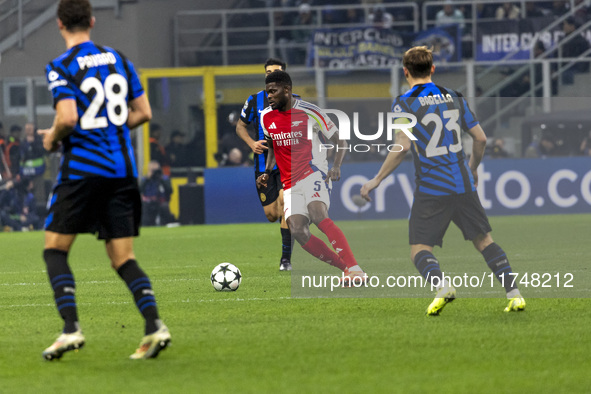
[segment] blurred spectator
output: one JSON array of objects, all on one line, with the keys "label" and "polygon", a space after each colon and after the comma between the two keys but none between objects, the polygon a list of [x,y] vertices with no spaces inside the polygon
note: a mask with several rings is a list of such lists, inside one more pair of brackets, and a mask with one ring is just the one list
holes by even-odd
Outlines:
[{"label": "blurred spectator", "polygon": [[9,135],[4,154],[7,164],[13,179],[20,178],[20,149],[21,127],[17,125],[12,125],[10,129],[10,135]]},{"label": "blurred spectator", "polygon": [[509,2],[505,2],[497,8],[495,15],[496,19],[501,20],[516,20],[520,18],[520,10],[518,6],[514,3]]},{"label": "blurred spectator", "polygon": [[[526,93],[530,88],[530,83],[529,70],[525,70],[511,83],[500,89],[501,97],[505,98],[504,102],[507,106],[508,103],[515,101],[512,99],[520,97]],[[502,70],[502,73],[508,78],[513,77],[521,66],[510,66]],[[521,111],[518,108],[514,108],[515,111]]]},{"label": "blurred spectator", "polygon": [[495,10],[492,5],[488,4],[481,3],[477,3],[476,6],[476,12],[477,18],[481,19],[486,18],[494,18],[495,16]]},{"label": "blurred spectator", "polygon": [[[563,58],[577,58],[591,47],[589,43],[581,34],[577,34],[573,37],[572,35],[577,28],[577,24],[573,16],[569,16],[563,23],[563,32],[566,34],[563,40],[567,40],[561,47],[561,54]],[[564,84],[572,84],[574,81],[574,73],[588,72],[590,68],[588,61],[582,61],[576,63],[567,70],[563,71],[562,75]],[[570,62],[566,62],[561,65],[565,66]]]},{"label": "blurred spectator", "polygon": [[0,180],[9,178],[7,171],[7,163],[5,157],[6,141],[4,133],[3,124],[4,123],[0,122]]},{"label": "blurred spectator", "polygon": [[557,17],[563,16],[565,14],[569,11],[569,5],[567,1],[568,0],[554,0],[552,4],[551,14]]},{"label": "blurred spectator", "polygon": [[496,138],[493,143],[493,145],[490,152],[490,157],[493,158],[505,158],[509,157],[509,153],[505,150],[504,145],[504,140],[500,138]]},{"label": "blurred spectator", "polygon": [[563,139],[559,135],[559,133],[547,132],[543,134],[539,144],[539,153],[540,157],[547,157],[564,156],[569,153],[565,150],[566,146]]},{"label": "blurred spectator", "polygon": [[187,165],[187,151],[186,146],[184,143],[185,134],[178,130],[174,130],[171,134],[169,143],[166,147],[165,150],[168,158],[168,162],[171,167],[182,167]]},{"label": "blurred spectator", "polygon": [[377,27],[388,29],[392,28],[393,22],[393,15],[386,11],[383,5],[375,5],[367,17],[367,23],[371,24]]},{"label": "blurred spectator", "polygon": [[535,158],[539,157],[541,158],[562,156],[566,156],[570,154],[568,147],[565,142],[563,135],[564,130],[558,131],[547,131],[543,132],[539,140],[535,135],[533,140],[523,153],[526,158]]},{"label": "blurred spectator", "polygon": [[584,156],[591,156],[591,131],[589,131],[589,134],[584,138],[583,139],[580,145],[580,154]]},{"label": "blurred spectator", "polygon": [[339,24],[344,23],[345,19],[345,15],[343,10],[338,10],[334,9],[331,5],[327,5],[322,11],[322,24]]},{"label": "blurred spectator", "polygon": [[241,152],[241,163],[247,163],[252,164],[252,152],[251,150],[236,133],[236,125],[239,119],[239,115],[235,110],[228,115],[227,121],[230,127],[223,129],[224,133],[218,144],[218,152],[215,157],[220,166],[233,165],[228,163],[230,158],[230,152],[236,148]]},{"label": "blurred spectator", "polygon": [[33,192],[33,184],[31,180],[19,181],[14,181],[10,180],[0,187],[0,221],[4,231],[25,231],[42,229],[42,220],[37,213],[35,198]]},{"label": "blurred spectator", "polygon": [[35,125],[29,122],[25,124],[24,131],[24,138],[20,145],[20,172],[23,177],[38,177],[45,172],[45,150],[43,147],[43,142],[41,136],[37,135]]},{"label": "blurred spectator", "polygon": [[353,8],[348,8],[346,11],[344,23],[349,24],[358,24],[363,22],[363,16],[359,9]]},{"label": "blurred spectator", "polygon": [[169,203],[172,192],[172,188],[168,176],[164,175],[158,162],[153,160],[149,162],[147,176],[142,179],[140,185],[140,191],[142,199],[142,225],[146,226],[165,225],[174,221],[174,216],[170,213]]},{"label": "blurred spectator", "polygon": [[440,26],[452,24],[459,24],[460,28],[464,28],[464,16],[462,12],[454,6],[452,0],[446,0],[444,3],[443,9],[439,11],[436,15],[436,26]]},{"label": "blurred spectator", "polygon": [[[523,71],[519,77],[512,83],[501,89],[501,96],[508,98],[512,97],[514,98],[523,96],[526,93],[532,88],[532,83],[529,69]],[[543,65],[540,63],[533,63],[534,73],[534,79],[533,84],[535,89],[534,93],[536,97],[543,97],[543,86],[541,85],[543,81]],[[533,52],[534,57],[537,58],[546,51],[545,47],[542,41],[539,40],[534,43]],[[558,81],[555,76],[551,81],[551,94],[556,96],[558,88]],[[505,72],[509,77],[515,73],[515,68],[509,67]],[[557,68],[555,63],[550,63],[551,73],[553,73]]]},{"label": "blurred spectator", "polygon": [[[316,25],[316,13],[313,13],[309,4],[308,3],[304,3],[299,6],[299,12],[293,23],[294,27],[291,31],[291,35],[292,43],[304,45],[308,43],[312,34],[313,30]],[[288,64],[304,64],[306,60],[307,49],[307,45],[304,47],[292,47],[288,52]]]},{"label": "blurred spectator", "polygon": [[553,139],[549,138],[547,135],[543,135],[539,143],[538,151],[539,153],[539,157],[555,156],[556,154],[556,146]]},{"label": "blurred spectator", "polygon": [[186,165],[188,167],[192,166],[203,167],[205,166],[205,156],[206,158],[204,142],[206,137],[204,131],[200,123],[195,123],[191,125],[191,130],[187,133],[187,137],[190,137],[189,141],[185,144],[186,149],[187,161]]},{"label": "blurred spectator", "polygon": [[[591,12],[589,3],[587,2],[587,4],[578,9],[574,14],[575,18],[576,21],[580,24],[582,24],[590,19],[590,16]],[[578,6],[582,3],[586,2],[587,0],[575,0],[575,8]]]},{"label": "blurred spectator", "polygon": [[165,148],[161,145],[160,140],[162,132],[161,126],[153,122],[150,126],[150,136],[149,140],[150,144],[150,160],[153,160],[159,163],[161,167],[164,174],[170,177],[170,167],[168,162],[168,158],[166,154]]},{"label": "blurred spectator", "polygon": [[276,11],[273,13],[274,33],[276,42],[279,44],[277,49],[280,51],[281,55],[284,59],[288,59],[289,44],[291,41],[291,35],[289,23],[287,23],[287,20],[292,18],[281,11]]},{"label": "blurred spectator", "polygon": [[241,150],[235,147],[229,151],[226,162],[225,161],[225,166],[248,166],[248,165],[244,160],[243,155]]},{"label": "blurred spectator", "polygon": [[43,177],[46,167],[46,163],[45,158],[46,152],[43,146],[43,141],[41,136],[37,134],[35,125],[29,121],[24,127],[24,137],[20,145],[20,174],[23,180],[30,179],[34,185],[32,190],[36,200],[41,202],[46,200],[47,196],[45,181]]},{"label": "blurred spectator", "polygon": [[525,4],[525,17],[528,18],[537,17],[541,17],[545,16],[544,11],[543,13],[542,9],[537,6],[536,2],[532,1],[527,1]]}]

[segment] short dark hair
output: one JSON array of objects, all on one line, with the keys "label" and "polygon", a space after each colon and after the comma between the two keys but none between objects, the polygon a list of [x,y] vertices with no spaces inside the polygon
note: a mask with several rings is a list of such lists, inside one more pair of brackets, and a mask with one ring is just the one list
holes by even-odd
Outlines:
[{"label": "short dark hair", "polygon": [[403,65],[408,71],[413,78],[424,78],[431,75],[431,69],[433,65],[433,58],[432,51],[425,46],[418,46],[409,49],[404,54],[402,60]]},{"label": "short dark hair", "polygon": [[264,65],[265,71],[267,67],[273,65],[277,65],[281,66],[281,70],[285,71],[286,69],[286,63],[281,60],[277,58],[268,58],[265,63]]},{"label": "short dark hair", "polygon": [[290,76],[287,72],[278,70],[266,76],[265,83],[265,84],[274,83],[278,84],[279,85],[292,87],[292,81]]},{"label": "short dark hair", "polygon": [[60,0],[57,10],[57,17],[63,24],[68,31],[86,30],[91,27],[92,13],[92,7],[89,0]]}]

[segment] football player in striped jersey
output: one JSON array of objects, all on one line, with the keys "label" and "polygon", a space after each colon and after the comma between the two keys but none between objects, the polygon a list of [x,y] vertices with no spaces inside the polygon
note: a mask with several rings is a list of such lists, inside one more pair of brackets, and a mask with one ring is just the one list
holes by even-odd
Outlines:
[{"label": "football player in striped jersey", "polygon": [[[437,289],[436,297],[427,309],[427,315],[438,315],[444,306],[455,299],[456,289],[444,278],[438,261],[432,252],[435,245],[442,246],[443,236],[452,220],[461,230],[465,239],[471,241],[504,287],[509,303],[505,311],[519,311],[525,309],[525,302],[511,276],[512,269],[504,250],[494,242],[490,234],[491,228],[476,191],[478,180],[477,169],[483,156],[486,143],[486,135],[470,109],[466,100],[460,93],[433,83],[431,77],[435,70],[431,51],[425,47],[413,47],[403,55],[403,71],[411,89],[395,99],[391,111],[412,114],[418,118],[412,134],[417,140],[412,140],[401,130],[397,130],[395,142],[405,148],[399,152],[390,152],[377,175],[361,187],[361,196],[371,202],[369,194],[400,164],[408,150],[412,150],[416,172],[416,187],[409,223],[409,241],[411,249],[411,259],[422,276]],[[467,132],[473,139],[473,152],[468,162],[462,146],[461,132]],[[407,122],[407,118],[399,118],[398,122]]]},{"label": "football player in striped jersey", "polygon": [[132,238],[138,235],[141,215],[141,202],[137,179],[138,173],[129,131],[152,118],[151,108],[132,63],[117,50],[96,44],[90,40],[90,32],[95,22],[89,0],[60,0],[57,10],[57,24],[68,50],[47,65],[46,72],[49,88],[52,92],[56,113],[52,127],[38,132],[44,137],[44,147],[49,151],[62,150],[62,157],[59,173],[49,203],[49,210],[45,225],[44,259],[57,308],[65,324],[63,332],[54,343],[43,352],[43,357],[48,360],[60,359],[65,352],[83,347],[85,341],[78,320],[75,292],[76,285],[68,261],[68,253],[78,233],[98,233],[98,238],[105,241],[106,250],[112,266],[127,285],[145,322],[145,335],[131,359],[144,359],[156,357],[170,342],[170,333],[159,317],[156,301],[149,278],[136,262]]}]

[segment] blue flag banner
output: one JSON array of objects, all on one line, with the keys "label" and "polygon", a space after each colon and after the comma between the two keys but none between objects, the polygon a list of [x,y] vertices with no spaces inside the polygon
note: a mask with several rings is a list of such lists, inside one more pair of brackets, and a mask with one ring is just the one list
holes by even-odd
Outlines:
[{"label": "blue flag banner", "polygon": [[[554,22],[555,17],[537,17],[511,21],[504,20],[500,21],[478,22],[477,27],[476,60],[481,61],[493,61],[500,60],[511,54],[509,60],[530,59],[530,50],[537,41],[543,42],[545,50],[555,47],[557,43],[563,39],[565,34],[562,29],[562,24],[558,24],[548,32],[540,33],[544,28]],[[587,28],[582,34],[587,40],[591,42],[591,29]]]}]

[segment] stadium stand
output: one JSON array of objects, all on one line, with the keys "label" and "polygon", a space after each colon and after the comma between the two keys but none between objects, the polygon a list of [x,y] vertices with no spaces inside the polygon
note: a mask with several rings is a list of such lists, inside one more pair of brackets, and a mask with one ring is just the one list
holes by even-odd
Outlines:
[{"label": "stadium stand", "polygon": [[[113,44],[136,61],[137,67],[143,70],[156,121],[164,126],[163,141],[169,141],[171,130],[184,130],[188,144],[196,149],[192,171],[200,175],[203,168],[218,165],[214,157],[227,115],[241,108],[244,98],[262,88],[261,64],[272,55],[288,60],[289,69],[304,96],[325,106],[334,103],[359,112],[361,122],[369,130],[376,130],[375,107],[388,109],[391,99],[405,88],[404,78],[396,65],[402,49],[411,45],[428,44],[438,52],[438,81],[447,86],[452,86],[469,98],[487,132],[502,141],[510,157],[523,157],[531,146],[540,142],[545,134],[543,125],[565,132],[559,124],[573,124],[576,132],[564,139],[570,146],[562,154],[576,155],[584,138],[588,136],[587,122],[560,123],[565,111],[589,108],[588,94],[590,51],[581,45],[591,40],[591,9],[585,1],[513,1],[512,20],[507,22],[499,9],[503,3],[480,0],[427,1],[233,0],[195,2],[191,0],[154,0],[147,2],[128,0],[95,0],[95,14],[103,22],[95,33],[97,41],[115,36]],[[20,3],[7,0],[0,0],[0,51],[2,66],[0,104],[0,120],[6,125],[24,123],[23,117],[44,125],[53,113],[41,67],[63,48],[57,40],[49,42],[44,38],[54,33],[55,2],[50,0],[24,0]],[[388,43],[379,50],[392,51],[391,63],[377,65],[316,60],[311,39],[294,39],[294,34],[313,37],[316,31],[326,32],[322,39],[329,39],[331,32],[363,31],[370,29],[399,43]],[[454,30],[454,23],[438,26],[437,17],[446,5],[451,5],[463,16],[463,28]],[[150,155],[140,146],[148,139],[146,131],[137,135],[137,150],[141,163],[148,164]],[[312,13],[311,24],[298,24],[302,4]],[[352,156],[350,160],[381,160],[384,156],[375,152],[363,157]],[[538,113],[551,114],[547,123],[533,121]],[[186,169],[173,169],[171,175],[174,187],[175,178],[186,173]],[[53,156],[48,159],[48,180],[57,160]],[[386,26],[375,13],[392,16]],[[323,48],[330,52],[331,42]]]}]

